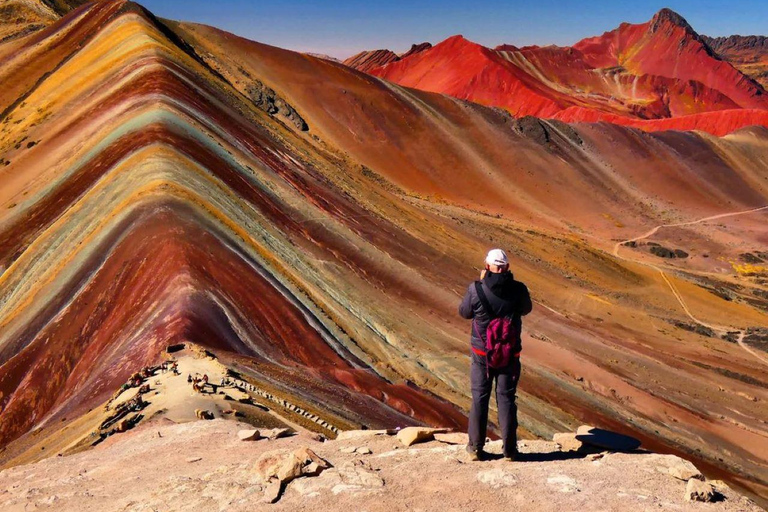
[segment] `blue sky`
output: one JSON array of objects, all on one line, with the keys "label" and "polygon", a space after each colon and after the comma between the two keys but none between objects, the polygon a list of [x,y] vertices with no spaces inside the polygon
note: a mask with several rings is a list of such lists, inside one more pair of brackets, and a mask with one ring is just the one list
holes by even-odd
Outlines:
[{"label": "blue sky", "polygon": [[398,52],[408,49],[411,43],[425,41],[438,42],[454,34],[462,34],[469,39],[490,46],[505,43],[518,45],[539,44],[569,45],[584,37],[601,34],[623,22],[638,23],[646,21],[661,8],[669,7],[681,14],[700,33],[713,36],[737,34],[746,35],[768,35],[768,0],[637,0],[629,2],[618,0],[539,0],[529,1],[451,0],[433,1],[377,0],[371,1],[273,0],[268,2],[255,0],[138,0],[158,16],[213,25],[248,38],[284,48],[322,53],[344,58],[363,49],[389,48]]}]

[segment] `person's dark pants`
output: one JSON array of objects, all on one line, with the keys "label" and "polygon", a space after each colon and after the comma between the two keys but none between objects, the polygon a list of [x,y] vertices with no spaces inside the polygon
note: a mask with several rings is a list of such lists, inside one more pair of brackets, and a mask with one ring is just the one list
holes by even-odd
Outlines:
[{"label": "person's dark pants", "polygon": [[502,436],[504,455],[511,455],[517,453],[517,418],[516,389],[520,375],[521,367],[519,358],[514,358],[509,367],[501,369],[490,368],[486,372],[486,361],[485,357],[472,353],[470,374],[472,395],[472,401],[469,419],[469,447],[474,450],[481,450],[485,443],[487,427],[490,397],[494,381],[496,382],[496,394],[498,413],[498,421]]}]

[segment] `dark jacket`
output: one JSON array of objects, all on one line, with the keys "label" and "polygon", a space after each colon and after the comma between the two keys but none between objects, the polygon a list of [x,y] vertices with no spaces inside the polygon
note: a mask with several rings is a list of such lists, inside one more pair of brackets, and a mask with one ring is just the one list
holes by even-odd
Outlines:
[{"label": "dark jacket", "polygon": [[[522,325],[521,317],[531,312],[532,304],[528,289],[523,283],[515,280],[511,272],[495,273],[487,272],[485,277],[481,282],[487,299],[496,317],[507,316],[512,316],[519,333]],[[471,335],[471,346],[485,352],[485,341],[478,336],[478,331],[484,335],[491,318],[481,304],[473,281],[469,286],[462,302],[459,307],[459,314],[466,319],[473,319],[473,323]]]}]

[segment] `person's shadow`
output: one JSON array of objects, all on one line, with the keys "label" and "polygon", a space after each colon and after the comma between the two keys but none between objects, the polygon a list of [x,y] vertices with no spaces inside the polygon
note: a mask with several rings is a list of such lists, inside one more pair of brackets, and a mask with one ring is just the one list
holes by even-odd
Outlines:
[{"label": "person's shadow", "polygon": [[582,459],[591,453],[597,453],[595,452],[552,452],[548,453],[519,453],[515,459],[518,462],[550,462],[577,459]]},{"label": "person's shadow", "polygon": [[[586,456],[597,452],[552,452],[550,453],[518,453],[515,458],[515,462],[547,462],[560,461],[585,458]],[[489,461],[500,460],[504,458],[503,454],[490,453],[486,453],[483,460]]]}]

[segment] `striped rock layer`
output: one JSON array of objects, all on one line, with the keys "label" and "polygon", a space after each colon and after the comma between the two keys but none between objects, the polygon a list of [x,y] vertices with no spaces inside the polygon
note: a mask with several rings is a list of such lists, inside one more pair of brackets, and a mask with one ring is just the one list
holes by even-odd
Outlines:
[{"label": "striped rock layer", "polygon": [[[548,436],[583,422],[634,434],[649,447],[693,455],[699,465],[761,493],[768,463],[765,357],[757,328],[767,327],[765,270],[738,259],[765,246],[768,193],[768,128],[743,129],[721,138],[698,132],[646,132],[605,123],[577,125],[523,118],[446,96],[408,89],[333,62],[252,42],[207,26],[159,21],[135,3],[113,0],[85,5],[47,27],[0,47],[0,381],[0,461],[4,464],[40,458],[30,445],[60,446],[137,368],[160,361],[167,347],[190,342],[211,351],[268,394],[338,428],[385,428],[414,424],[465,428],[469,402],[468,363],[469,324],[456,316],[457,305],[490,246],[506,248],[516,276],[528,284],[537,303],[524,328],[523,374],[519,392],[521,436]],[[687,259],[662,260],[642,248],[615,245],[633,238],[687,251]]]}]

